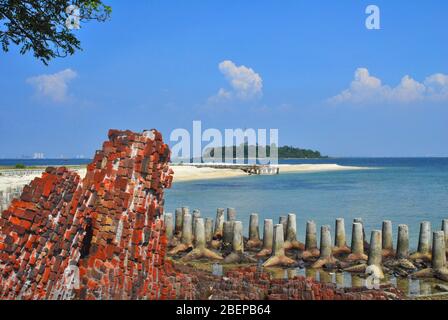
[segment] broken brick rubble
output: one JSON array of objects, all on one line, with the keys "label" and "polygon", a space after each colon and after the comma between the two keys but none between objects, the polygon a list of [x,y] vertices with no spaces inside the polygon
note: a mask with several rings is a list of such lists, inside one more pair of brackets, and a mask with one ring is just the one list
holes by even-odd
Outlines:
[{"label": "broken brick rubble", "polygon": [[[5,299],[164,299],[183,298],[191,296],[189,278],[173,271],[170,263],[165,262],[166,242],[162,220],[164,188],[171,187],[173,171],[168,166],[170,155],[169,147],[163,143],[161,134],[155,130],[146,131],[142,134],[126,131],[110,130],[108,141],[104,142],[102,150],[97,151],[92,162],[88,165],[86,175],[83,179],[76,173],[63,168],[47,168],[40,178],[35,179],[24,189],[20,198],[13,201],[7,210],[3,211],[0,220],[0,298]],[[80,282],[67,282],[72,272]]]}]

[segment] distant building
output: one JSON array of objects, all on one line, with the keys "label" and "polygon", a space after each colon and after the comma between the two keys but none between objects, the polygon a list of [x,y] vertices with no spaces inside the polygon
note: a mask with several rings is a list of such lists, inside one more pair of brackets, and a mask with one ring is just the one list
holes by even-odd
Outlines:
[{"label": "distant building", "polygon": [[45,158],[44,153],[34,153],[33,155],[33,159],[43,159]]}]

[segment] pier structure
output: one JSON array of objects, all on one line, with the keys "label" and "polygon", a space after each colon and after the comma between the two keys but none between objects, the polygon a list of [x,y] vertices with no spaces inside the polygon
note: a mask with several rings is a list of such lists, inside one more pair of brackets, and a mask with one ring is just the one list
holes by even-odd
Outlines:
[{"label": "pier structure", "polygon": [[189,165],[199,168],[207,168],[224,169],[228,169],[241,170],[245,172],[250,175],[276,175],[280,173],[280,167],[276,165],[266,164],[268,165],[256,164],[249,164],[227,163],[194,163]]}]

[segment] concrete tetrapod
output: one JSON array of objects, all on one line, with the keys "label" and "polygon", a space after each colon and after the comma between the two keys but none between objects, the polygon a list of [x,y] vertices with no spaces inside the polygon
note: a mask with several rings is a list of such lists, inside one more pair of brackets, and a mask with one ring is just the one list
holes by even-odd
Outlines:
[{"label": "concrete tetrapod", "polygon": [[174,224],[173,217],[172,213],[165,213],[164,216],[165,234],[168,242],[168,246],[171,247],[173,247],[177,245],[178,243],[177,239],[174,235]]},{"label": "concrete tetrapod", "polygon": [[284,248],[285,250],[289,250],[294,249],[303,251],[305,247],[303,243],[300,243],[297,239],[297,230],[296,215],[291,213],[287,215],[286,232],[284,232],[285,237]]},{"label": "concrete tetrapod", "polygon": [[363,241],[364,245],[364,251],[367,251],[369,248],[369,243],[367,242],[366,231],[365,233],[364,223],[362,218],[354,218],[353,222],[356,223],[360,223],[362,226]]},{"label": "concrete tetrapod", "polygon": [[206,218],[205,221],[205,240],[207,244],[210,244],[213,239],[213,223],[214,223],[213,219],[209,218]]},{"label": "concrete tetrapod", "polygon": [[368,258],[367,267],[372,270],[379,279],[383,279],[384,277],[382,266],[383,247],[382,242],[382,231],[378,230],[371,231],[371,237],[369,254]]},{"label": "concrete tetrapod", "polygon": [[261,247],[262,243],[260,239],[259,226],[259,221],[258,214],[253,212],[250,216],[249,227],[249,238],[247,242],[247,248],[250,249],[257,249]]},{"label": "concrete tetrapod", "polygon": [[336,219],[335,228],[335,246],[333,249],[333,254],[336,256],[343,254],[349,254],[351,251],[349,247],[347,246],[346,237],[345,226],[345,222],[343,218],[338,218]]},{"label": "concrete tetrapod", "polygon": [[228,245],[232,243],[233,240],[234,228],[235,221],[224,221],[223,228],[223,236],[222,241],[224,245]]},{"label": "concrete tetrapod", "polygon": [[194,249],[181,259],[183,261],[187,261],[196,260],[201,258],[205,258],[213,260],[222,260],[223,258],[221,255],[207,248],[206,247],[205,227],[203,218],[196,218],[195,233],[195,238]]},{"label": "concrete tetrapod", "polygon": [[283,224],[277,224],[274,228],[273,242],[272,255],[268,260],[263,263],[263,267],[286,266],[293,266],[296,262],[292,259],[285,255],[284,242],[284,237]]},{"label": "concrete tetrapod", "polygon": [[235,221],[236,219],[236,210],[233,208],[227,208],[227,220],[230,221]]},{"label": "concrete tetrapod", "polygon": [[408,259],[409,257],[409,229],[407,225],[401,224],[398,227],[397,249],[396,256],[399,259]]},{"label": "concrete tetrapod", "polygon": [[299,253],[299,259],[300,257],[304,260],[308,260],[311,259],[318,258],[320,254],[320,252],[317,245],[317,230],[316,223],[313,221],[307,221],[306,228],[305,249],[300,255]]},{"label": "concrete tetrapod", "polygon": [[214,238],[219,239],[221,239],[223,235],[223,225],[225,220],[224,217],[225,210],[222,208],[218,208],[217,210],[215,223],[214,234]]},{"label": "concrete tetrapod", "polygon": [[169,250],[169,254],[174,255],[180,252],[183,252],[190,249],[192,246],[192,218],[191,214],[187,213],[183,213],[183,222],[182,227],[181,242],[170,251]]},{"label": "concrete tetrapod", "polygon": [[215,249],[219,249],[221,245],[221,241],[223,237],[224,227],[225,217],[224,219],[225,209],[221,208],[218,208],[217,210],[215,224],[213,236],[213,240],[211,242],[210,246]]},{"label": "concrete tetrapod", "polygon": [[279,221],[278,223],[283,225],[284,239],[286,239],[286,235],[287,227],[288,217],[286,216],[281,216],[279,217]]},{"label": "concrete tetrapod", "polygon": [[383,257],[391,257],[395,256],[395,254],[393,246],[393,239],[392,222],[389,220],[385,220],[382,224],[382,253]]},{"label": "concrete tetrapod", "polygon": [[328,264],[335,264],[338,260],[333,256],[332,251],[332,243],[331,239],[330,226],[326,225],[325,225],[321,227],[320,254],[319,258],[312,266],[312,268],[316,269],[321,268],[325,265]]},{"label": "concrete tetrapod", "polygon": [[444,231],[445,237],[445,241],[447,254],[448,256],[448,219],[444,219],[442,222],[442,229],[440,230]]},{"label": "concrete tetrapod", "polygon": [[410,259],[413,260],[421,259],[427,261],[431,261],[431,225],[429,221],[423,221],[420,225],[419,242],[418,247],[418,251],[414,253],[410,256]]},{"label": "concrete tetrapod", "polygon": [[347,258],[347,260],[351,261],[362,260],[367,260],[368,258],[366,254],[364,252],[364,243],[363,228],[362,224],[358,222],[354,222],[353,224],[352,235],[351,252],[352,252]]},{"label": "concrete tetrapod", "polygon": [[183,216],[182,208],[178,208],[176,209],[175,210],[175,236],[179,238],[182,232]]},{"label": "concrete tetrapod", "polygon": [[196,209],[194,209],[192,215],[192,230],[193,238],[195,238],[196,234],[195,230],[196,226],[196,224],[197,220],[201,217],[200,210]]},{"label": "concrete tetrapod", "polygon": [[223,263],[227,264],[236,263],[255,263],[256,261],[255,259],[247,255],[244,251],[243,225],[241,221],[232,221],[233,227],[232,251],[229,255],[225,257]]},{"label": "concrete tetrapod", "polygon": [[[390,268],[396,268],[398,267],[407,271],[413,271],[417,269],[414,265],[409,259],[409,229],[407,225],[401,224],[398,226],[397,249],[395,255],[395,259],[386,261],[385,264]],[[384,244],[383,247],[384,249]]]},{"label": "concrete tetrapod", "polygon": [[412,275],[415,277],[431,277],[433,276],[439,279],[444,281],[448,281],[448,273],[446,255],[446,249],[445,236],[444,231],[437,231],[433,233],[433,237],[432,256],[431,268],[424,269],[416,272]]},{"label": "concrete tetrapod", "polygon": [[264,257],[270,255],[271,255],[272,251],[273,243],[273,220],[271,219],[265,219],[264,221],[263,242],[263,246],[260,252],[258,253],[257,253],[256,257]]}]

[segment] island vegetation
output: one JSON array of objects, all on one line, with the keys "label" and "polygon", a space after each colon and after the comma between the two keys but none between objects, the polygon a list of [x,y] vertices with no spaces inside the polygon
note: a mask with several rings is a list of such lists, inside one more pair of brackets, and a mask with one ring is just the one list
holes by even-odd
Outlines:
[{"label": "island vegetation", "polygon": [[[271,154],[271,148],[275,148],[276,145],[270,146],[249,145],[246,143],[239,146],[227,147],[221,147],[209,148],[204,151],[204,156],[208,156],[213,157],[217,154],[221,153],[222,157],[225,158],[225,153],[231,153],[234,159],[240,157],[238,156],[244,155],[244,157],[248,157],[249,152],[249,148],[255,148],[256,157],[259,158],[269,157]],[[328,156],[324,156],[318,151],[307,149],[302,149],[297,147],[289,146],[282,146],[277,148],[278,150],[278,158],[287,159],[297,158],[306,159],[315,159],[328,158]]]}]

